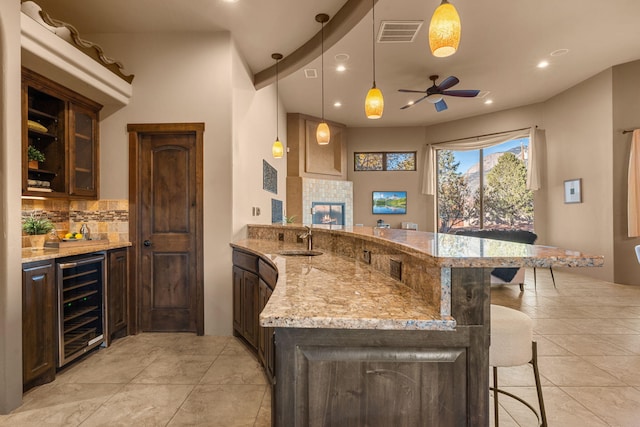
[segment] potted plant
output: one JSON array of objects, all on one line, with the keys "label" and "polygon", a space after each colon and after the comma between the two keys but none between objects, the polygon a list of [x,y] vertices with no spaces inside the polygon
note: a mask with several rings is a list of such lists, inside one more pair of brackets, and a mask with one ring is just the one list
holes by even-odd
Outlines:
[{"label": "potted plant", "polygon": [[22,228],[25,233],[29,235],[32,250],[43,250],[46,236],[48,232],[54,229],[54,224],[47,218],[33,213],[24,219],[22,224]]},{"label": "potted plant", "polygon": [[30,145],[28,147],[28,167],[32,169],[38,169],[39,167],[39,162],[43,162],[45,161],[45,157],[43,153],[34,147]]}]

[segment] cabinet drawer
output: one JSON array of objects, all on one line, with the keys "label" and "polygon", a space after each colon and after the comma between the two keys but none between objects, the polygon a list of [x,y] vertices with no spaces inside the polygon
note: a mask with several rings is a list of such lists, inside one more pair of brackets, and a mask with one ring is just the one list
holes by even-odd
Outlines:
[{"label": "cabinet drawer", "polygon": [[258,256],[236,250],[233,250],[233,265],[237,266],[255,273],[259,272],[258,271]]},{"label": "cabinet drawer", "polygon": [[258,270],[260,276],[269,287],[273,290],[276,284],[278,274],[276,269],[260,258],[258,261]]}]

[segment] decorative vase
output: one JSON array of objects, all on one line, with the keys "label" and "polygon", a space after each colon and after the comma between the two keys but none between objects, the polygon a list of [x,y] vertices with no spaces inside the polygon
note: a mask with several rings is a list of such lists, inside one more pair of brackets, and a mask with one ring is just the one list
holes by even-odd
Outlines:
[{"label": "decorative vase", "polygon": [[45,233],[40,235],[30,235],[29,238],[31,246],[31,250],[33,251],[44,250],[44,245],[46,237]]},{"label": "decorative vase", "polygon": [[39,162],[36,160],[29,160],[28,163],[28,168],[31,169],[39,169]]}]

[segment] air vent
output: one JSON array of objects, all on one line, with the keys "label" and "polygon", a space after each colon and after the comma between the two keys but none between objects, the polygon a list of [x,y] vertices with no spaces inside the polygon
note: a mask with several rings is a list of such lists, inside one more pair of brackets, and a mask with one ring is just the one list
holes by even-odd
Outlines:
[{"label": "air vent", "polygon": [[405,43],[413,42],[417,34],[423,23],[423,21],[382,21],[378,33],[377,41],[380,43]]},{"label": "air vent", "polygon": [[309,79],[313,79],[318,78],[318,74],[316,69],[304,69],[304,73],[306,78]]}]

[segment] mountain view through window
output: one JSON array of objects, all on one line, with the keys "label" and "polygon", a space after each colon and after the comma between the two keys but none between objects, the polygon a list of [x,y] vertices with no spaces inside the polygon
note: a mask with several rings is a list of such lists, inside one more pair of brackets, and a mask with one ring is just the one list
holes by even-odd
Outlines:
[{"label": "mountain view through window", "polygon": [[463,151],[447,150],[437,150],[438,170],[438,185],[437,198],[438,220],[438,232],[451,233],[459,230],[482,229],[519,229],[533,231],[533,192],[526,189],[526,182],[529,138],[521,138],[483,149]]}]

